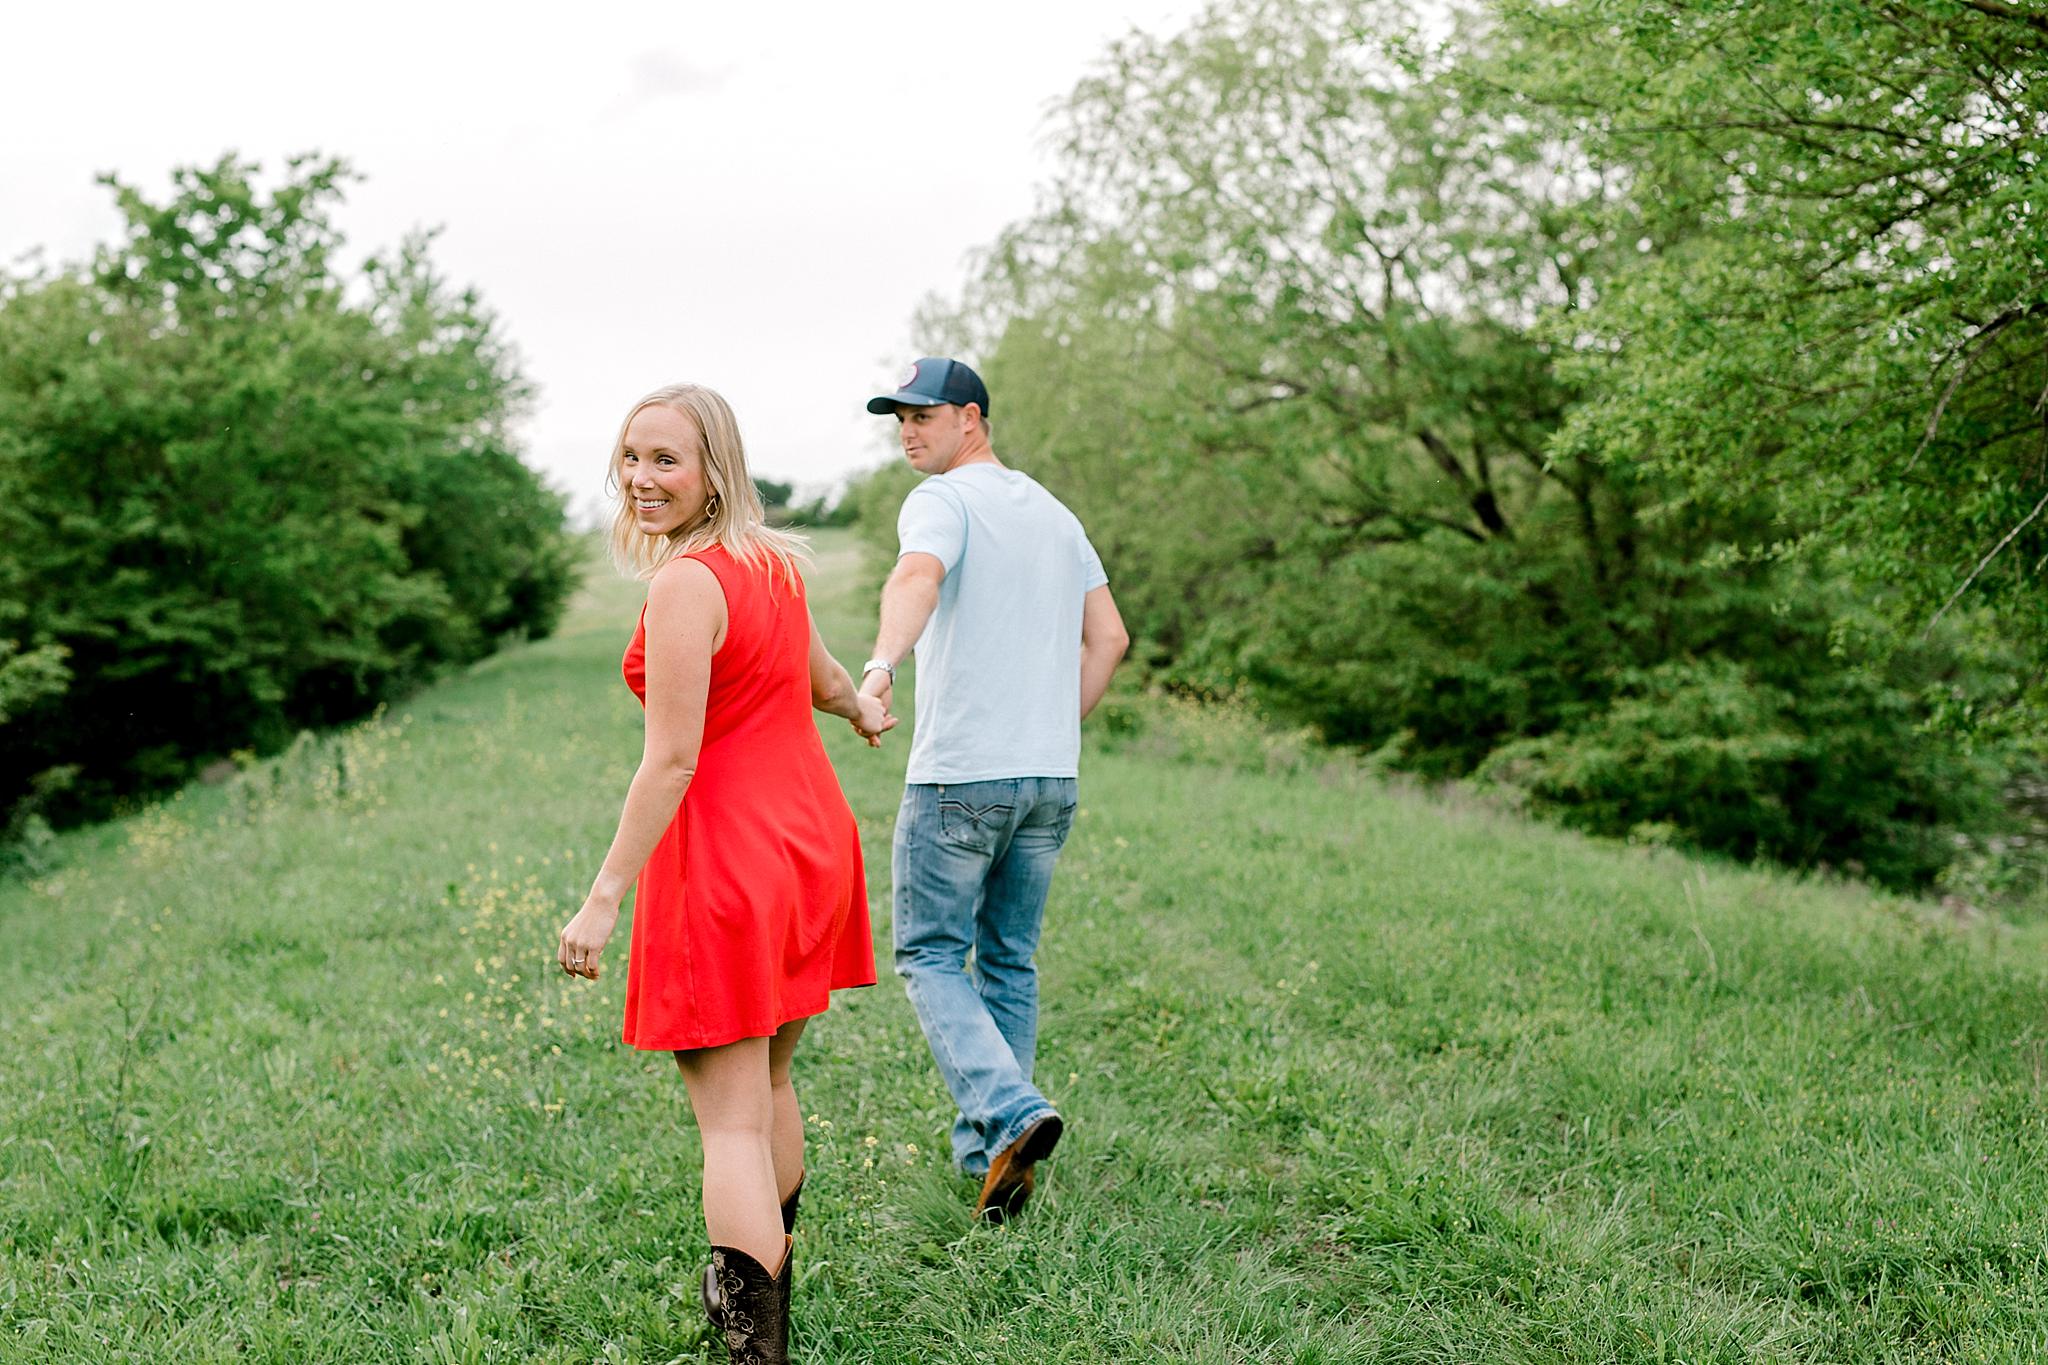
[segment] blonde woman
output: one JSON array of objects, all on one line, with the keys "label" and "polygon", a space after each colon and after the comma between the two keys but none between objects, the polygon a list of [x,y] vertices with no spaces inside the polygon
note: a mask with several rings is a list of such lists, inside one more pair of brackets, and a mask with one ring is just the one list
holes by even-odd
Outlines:
[{"label": "blonde woman", "polygon": [[557,959],[565,972],[595,980],[627,887],[639,882],[628,964],[624,1042],[675,1054],[703,1140],[703,1208],[714,1257],[705,1277],[705,1306],[737,1363],[786,1361],[790,1235],[803,1168],[803,1121],[790,1081],[790,1062],[807,1019],[827,1009],[829,991],[876,982],[857,828],[809,715],[813,707],[847,719],[874,746],[894,724],[877,700],[861,696],[816,632],[797,570],[802,541],[765,525],[732,411],[716,392],[684,384],[650,393],[627,414],[612,454],[610,484],[622,499],[610,540],[615,563],[649,583],[647,602],[622,668],[646,710],[645,746],[613,842],[584,905],[561,932]]}]

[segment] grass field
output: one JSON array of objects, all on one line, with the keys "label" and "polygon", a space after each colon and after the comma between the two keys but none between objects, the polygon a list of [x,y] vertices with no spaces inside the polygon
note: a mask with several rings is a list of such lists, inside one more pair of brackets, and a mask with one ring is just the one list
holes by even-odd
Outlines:
[{"label": "grass field", "polygon": [[[896,981],[845,996],[811,1029],[797,1066],[811,1142],[797,1261],[796,1354],[807,1362],[1927,1361],[2048,1360],[2048,980],[2042,929],[1950,924],[1930,909],[1847,888],[1593,843],[1487,811],[1392,790],[1233,720],[1140,702],[1092,731],[1078,818],[1048,913],[1040,1080],[1070,1122],[1028,1215],[1000,1230],[970,1224],[971,1185],[945,1167],[948,1106]],[[52,871],[0,889],[9,968],[0,985],[0,1359],[30,1361],[656,1361],[717,1359],[694,1299],[702,1257],[694,1133],[672,1062],[619,1046],[623,951],[600,984],[567,982],[552,966],[552,939],[594,874],[638,753],[638,709],[616,674],[640,590],[595,577],[558,637],[496,657],[379,719],[62,842]],[[888,843],[906,746],[869,753],[835,720],[825,734],[865,833],[879,957],[887,963]],[[873,627],[848,539],[821,542],[819,617],[842,659],[861,658]]]}]

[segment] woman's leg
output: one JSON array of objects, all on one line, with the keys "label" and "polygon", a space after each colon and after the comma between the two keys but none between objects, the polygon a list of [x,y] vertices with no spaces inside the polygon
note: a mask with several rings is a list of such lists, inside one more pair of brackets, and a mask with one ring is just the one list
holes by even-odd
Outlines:
[{"label": "woman's leg", "polygon": [[803,1116],[791,1083],[791,1061],[807,1019],[798,1019],[785,1024],[769,1041],[769,1076],[772,1098],[772,1152],[778,1204],[787,1204],[804,1174],[804,1133]]},{"label": "woman's leg", "polygon": [[710,1243],[743,1251],[773,1275],[784,1259],[785,1242],[779,1213],[772,1142],[774,1118],[769,1079],[769,1039],[755,1037],[719,1047],[675,1053],[699,1127],[704,1156],[703,1203]]}]

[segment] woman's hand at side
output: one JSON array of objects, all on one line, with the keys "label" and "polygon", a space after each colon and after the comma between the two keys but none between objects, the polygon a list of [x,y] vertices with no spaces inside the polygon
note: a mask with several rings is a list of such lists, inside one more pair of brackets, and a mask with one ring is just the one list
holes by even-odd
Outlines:
[{"label": "woman's hand at side", "polygon": [[599,978],[601,956],[615,928],[620,909],[620,899],[593,890],[581,908],[562,930],[558,942],[558,962],[566,973],[595,980]]}]

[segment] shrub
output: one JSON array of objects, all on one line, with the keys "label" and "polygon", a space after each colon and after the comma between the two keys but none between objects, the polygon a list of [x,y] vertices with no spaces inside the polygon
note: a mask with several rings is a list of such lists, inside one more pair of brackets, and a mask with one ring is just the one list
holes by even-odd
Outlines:
[{"label": "shrub", "polygon": [[1897,887],[1926,886],[1952,862],[1955,830],[1979,827],[1994,816],[1996,791],[1988,766],[1919,727],[1910,697],[1864,672],[1843,668],[1816,674],[1797,692],[1764,681],[1750,665],[1727,659],[1671,661],[1630,678],[1613,702],[1570,729],[1504,745],[1480,767],[1479,776],[1522,793],[1533,807],[1573,827],[1600,834],[1673,842],[1744,858],[1767,857],[1795,866],[1831,865]]}]

